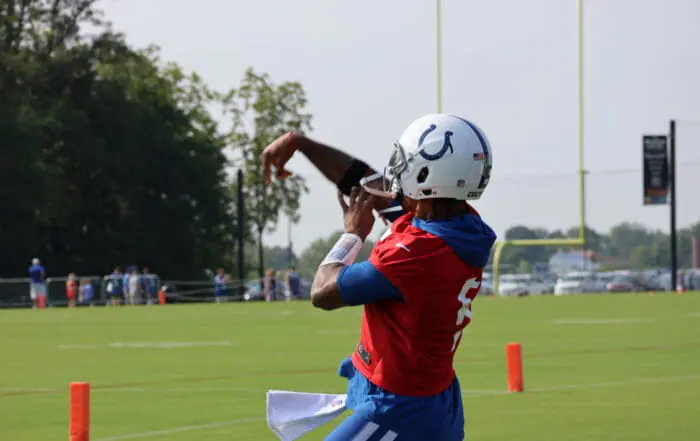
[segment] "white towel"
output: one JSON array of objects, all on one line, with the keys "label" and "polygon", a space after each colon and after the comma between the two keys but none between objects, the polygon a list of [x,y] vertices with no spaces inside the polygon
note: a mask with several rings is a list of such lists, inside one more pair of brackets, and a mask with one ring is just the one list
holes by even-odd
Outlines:
[{"label": "white towel", "polygon": [[277,390],[268,390],[267,395],[267,420],[269,428],[278,436],[281,441],[292,441],[335,418],[346,410],[346,394],[338,394],[307,393]]}]

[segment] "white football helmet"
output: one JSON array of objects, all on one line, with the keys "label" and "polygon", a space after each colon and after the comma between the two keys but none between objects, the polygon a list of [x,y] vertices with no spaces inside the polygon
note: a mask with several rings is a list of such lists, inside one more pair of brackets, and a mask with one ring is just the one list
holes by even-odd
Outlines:
[{"label": "white football helmet", "polygon": [[[401,194],[416,200],[432,198],[447,198],[461,200],[478,200],[489,183],[493,159],[490,145],[484,133],[473,123],[465,119],[449,114],[428,114],[414,121],[404,132],[395,144],[394,149],[384,172],[369,176],[360,182],[367,191],[380,196],[395,198]],[[383,180],[382,189],[377,189],[377,184],[369,185],[371,181]]]}]

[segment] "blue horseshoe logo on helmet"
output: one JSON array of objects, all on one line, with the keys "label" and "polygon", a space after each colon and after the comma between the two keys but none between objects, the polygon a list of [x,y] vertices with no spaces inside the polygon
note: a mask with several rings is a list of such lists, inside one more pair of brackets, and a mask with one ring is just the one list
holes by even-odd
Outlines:
[{"label": "blue horseshoe logo on helmet", "polygon": [[[453,147],[451,143],[451,137],[454,133],[450,131],[446,131],[444,134],[444,142],[442,147],[437,153],[433,154],[426,153],[423,149],[419,150],[419,154],[425,159],[431,161],[437,160],[441,158],[446,154],[449,148],[450,153],[453,153]],[[419,139],[418,148],[420,149],[422,146],[426,137],[438,127],[434,124],[431,124],[429,128],[424,131],[421,135]]]}]

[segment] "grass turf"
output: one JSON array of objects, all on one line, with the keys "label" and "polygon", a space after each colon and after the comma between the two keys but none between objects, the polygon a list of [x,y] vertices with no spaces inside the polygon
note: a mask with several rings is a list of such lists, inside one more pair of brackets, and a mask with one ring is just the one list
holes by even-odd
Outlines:
[{"label": "grass turf", "polygon": [[[344,392],[345,381],[336,375],[337,363],[354,349],[358,337],[360,308],[326,312],[314,310],[308,303],[244,304],[219,304],[140,307],[0,311],[0,439],[16,441],[64,441],[68,435],[68,382],[89,381],[92,385],[92,441],[146,440],[151,441],[228,440],[275,440],[265,423],[265,391],[270,388],[325,392]],[[474,305],[474,321],[467,329],[456,357],[456,366],[465,397],[467,439],[475,441],[697,441],[700,437],[700,293],[673,294],[589,295],[559,297],[479,298]],[[523,344],[526,393],[506,395],[504,345],[512,340]],[[319,440],[333,428],[332,424],[302,439]]]}]

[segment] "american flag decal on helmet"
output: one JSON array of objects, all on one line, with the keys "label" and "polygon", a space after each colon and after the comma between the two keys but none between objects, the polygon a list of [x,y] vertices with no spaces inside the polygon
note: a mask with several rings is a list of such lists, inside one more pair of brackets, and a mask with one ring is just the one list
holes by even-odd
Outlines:
[{"label": "american flag decal on helmet", "polygon": [[487,157],[486,156],[483,152],[479,153],[474,153],[473,155],[473,159],[476,160],[483,160]]}]

